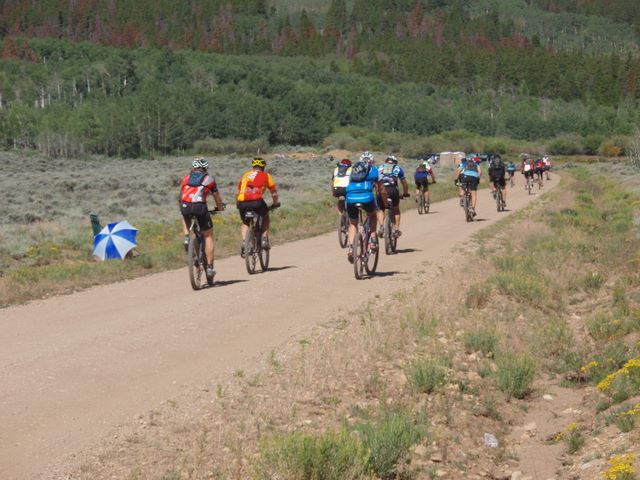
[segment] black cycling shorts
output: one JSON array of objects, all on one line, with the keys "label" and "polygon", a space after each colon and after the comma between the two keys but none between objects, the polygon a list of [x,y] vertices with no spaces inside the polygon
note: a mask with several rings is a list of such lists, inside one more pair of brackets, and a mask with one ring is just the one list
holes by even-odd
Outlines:
[{"label": "black cycling shorts", "polygon": [[502,188],[505,188],[506,186],[506,180],[504,176],[500,177],[491,177],[490,182],[491,180],[491,183],[498,185]]},{"label": "black cycling shorts", "polygon": [[237,202],[236,205],[239,211],[240,217],[243,222],[246,222],[246,213],[249,211],[255,211],[259,216],[263,217],[268,215],[269,210],[266,203],[263,199],[261,200],[245,201]]},{"label": "black cycling shorts", "polygon": [[[384,185],[389,199],[391,199],[393,207],[397,207],[400,202],[400,195],[399,191],[397,187],[393,185]],[[382,196],[379,193],[377,196],[377,203],[380,207],[381,210],[385,210],[386,206],[382,200]]]},{"label": "black cycling shorts", "polygon": [[208,211],[207,203],[196,203],[182,202],[180,205],[180,209],[187,226],[189,226],[191,218],[195,217],[198,223],[200,230],[203,231],[209,230],[213,228],[211,217]]},{"label": "black cycling shorts", "polygon": [[[359,219],[359,208],[353,203],[347,203],[347,210],[348,216],[350,220],[355,221]],[[370,214],[378,209],[374,200],[370,202],[364,203],[361,204],[366,213]]]},{"label": "black cycling shorts", "polygon": [[422,186],[426,192],[429,188],[429,183],[428,178],[426,179],[415,179],[416,190],[417,189],[418,189]]},{"label": "black cycling shorts", "polygon": [[333,196],[337,198],[341,197],[346,197],[346,187],[333,187]]},{"label": "black cycling shorts", "polygon": [[532,170],[528,170],[530,171],[525,171],[524,173],[525,177],[533,177],[534,171]]},{"label": "black cycling shorts", "polygon": [[460,178],[461,185],[467,184],[470,191],[477,191],[478,186],[479,182],[479,178],[478,177],[462,175],[458,178]]}]

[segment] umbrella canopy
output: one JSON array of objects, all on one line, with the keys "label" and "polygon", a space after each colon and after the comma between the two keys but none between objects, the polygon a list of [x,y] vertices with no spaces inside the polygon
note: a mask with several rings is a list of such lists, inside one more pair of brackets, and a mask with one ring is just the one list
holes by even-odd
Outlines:
[{"label": "umbrella canopy", "polygon": [[137,229],[132,226],[126,221],[111,223],[105,226],[94,239],[94,245],[93,254],[103,260],[108,259],[123,259],[130,250],[137,246],[136,241]]}]

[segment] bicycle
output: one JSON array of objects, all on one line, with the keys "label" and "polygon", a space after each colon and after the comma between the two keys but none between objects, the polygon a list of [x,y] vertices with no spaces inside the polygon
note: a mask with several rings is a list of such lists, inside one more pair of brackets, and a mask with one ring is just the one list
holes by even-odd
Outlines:
[{"label": "bicycle", "polygon": [[[188,230],[189,240],[187,248],[187,264],[189,273],[189,277],[191,285],[194,290],[198,290],[204,288],[203,277],[204,273],[208,286],[214,286],[214,276],[209,277],[206,273],[206,269],[207,261],[205,251],[205,243],[201,233],[199,224],[195,216],[190,217]],[[221,210],[216,209],[208,210],[209,214],[214,215]]]},{"label": "bicycle", "polygon": [[[419,214],[428,214],[430,209],[430,199],[425,199],[424,195],[425,191],[424,186],[420,185],[419,189],[419,193],[416,199],[417,209]],[[430,182],[432,184],[436,182]]]},{"label": "bicycle", "polygon": [[360,279],[364,278],[365,274],[372,275],[375,273],[377,267],[379,255],[379,250],[375,244],[371,241],[371,232],[369,216],[363,211],[361,202],[354,205],[359,208],[359,222],[358,229],[355,236],[353,246],[353,262],[355,278]]},{"label": "bicycle", "polygon": [[470,222],[473,220],[474,214],[472,210],[471,201],[471,192],[469,188],[469,182],[462,182],[463,193],[462,204],[464,210],[466,222]]},{"label": "bicycle", "polygon": [[498,183],[498,187],[495,193],[495,197],[496,201],[497,209],[498,212],[504,211],[505,207],[505,202],[504,202],[502,190],[499,184]]},{"label": "bicycle", "polygon": [[[243,250],[246,268],[249,274],[254,274],[256,271],[256,267],[259,261],[262,273],[268,269],[270,257],[270,249],[266,249],[262,247],[262,235],[263,217],[253,210],[248,210],[245,215],[245,219],[249,220],[248,230],[243,243]],[[278,207],[271,205],[268,210],[273,210]]]},{"label": "bicycle", "polygon": [[[339,243],[341,248],[346,248],[348,241],[348,230],[349,222],[348,215],[346,209],[346,205],[339,218],[338,225],[338,237]],[[340,197],[340,201],[344,201],[344,197]]]}]

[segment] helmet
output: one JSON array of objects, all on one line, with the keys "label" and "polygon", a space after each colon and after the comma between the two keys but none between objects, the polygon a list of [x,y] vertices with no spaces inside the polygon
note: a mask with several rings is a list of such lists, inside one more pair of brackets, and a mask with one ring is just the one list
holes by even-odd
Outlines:
[{"label": "helmet", "polygon": [[338,166],[351,166],[352,164],[351,160],[346,158],[343,159],[339,161]]},{"label": "helmet", "polygon": [[262,168],[266,167],[266,161],[261,157],[254,157],[251,164],[252,167],[258,167]]},{"label": "helmet", "polygon": [[389,155],[384,162],[396,165],[398,164],[398,160],[396,156],[392,155]]},{"label": "helmet", "polygon": [[549,160],[549,156],[548,155],[544,155],[543,158],[544,161],[548,161]]},{"label": "helmet", "polygon": [[364,161],[370,164],[373,163],[374,159],[372,154],[368,151],[366,151],[360,156],[360,160],[363,161]]},{"label": "helmet", "polygon": [[529,159],[529,155],[525,153],[526,154],[522,154],[521,156],[523,161],[524,159],[525,161]]},{"label": "helmet", "polygon": [[195,168],[207,169],[209,165],[207,160],[202,157],[195,157],[192,163],[192,167]]}]

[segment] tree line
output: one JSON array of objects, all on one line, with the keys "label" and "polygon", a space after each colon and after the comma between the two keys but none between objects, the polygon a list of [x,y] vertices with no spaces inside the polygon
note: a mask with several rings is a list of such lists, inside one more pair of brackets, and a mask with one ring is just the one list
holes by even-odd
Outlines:
[{"label": "tree line", "polygon": [[331,62],[306,58],[219,55],[188,50],[176,51],[166,48],[119,49],[63,40],[32,39],[23,41],[18,46],[41,61],[0,59],[0,145],[5,148],[35,148],[47,154],[67,156],[97,154],[132,157],[189,150],[199,140],[211,138],[263,139],[268,144],[317,144],[339,127],[356,126],[374,130],[425,136],[460,128],[487,136],[502,135],[519,139],[551,138],[561,133],[572,133],[580,136],[628,134],[640,120],[640,114],[631,100],[611,106],[592,101],[536,98],[525,90],[467,89],[458,85],[442,86],[426,82],[389,82],[341,69]]}]

